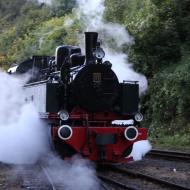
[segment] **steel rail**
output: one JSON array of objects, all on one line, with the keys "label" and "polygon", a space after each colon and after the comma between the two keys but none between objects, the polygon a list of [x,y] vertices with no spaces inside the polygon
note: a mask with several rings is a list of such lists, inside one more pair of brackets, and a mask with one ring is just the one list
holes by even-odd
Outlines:
[{"label": "steel rail", "polygon": [[[52,190],[57,190],[52,179],[51,178],[48,171],[44,166],[40,164],[40,166],[48,180],[48,181],[50,184],[52,188]],[[110,190],[110,188],[109,188],[102,182],[100,182],[100,186],[102,187],[102,190]]]},{"label": "steel rail", "polygon": [[[104,182],[103,184],[103,179],[102,181],[100,177],[99,176],[100,181],[100,185],[103,189],[104,190],[110,190],[110,189]],[[102,189],[101,188],[101,190],[102,190]]]},{"label": "steel rail", "polygon": [[52,179],[51,178],[46,168],[44,167],[40,164],[40,166],[48,180],[48,181],[52,188],[52,190],[56,190],[55,186]]},{"label": "steel rail", "polygon": [[168,187],[182,190],[190,190],[190,187],[183,186],[178,184],[176,184],[172,182],[167,181],[156,177],[151,176],[147,174],[143,174],[143,173],[125,169],[119,168],[120,167],[110,165],[109,167],[108,165],[108,169],[112,170],[110,171],[115,171],[123,174],[137,178],[141,178],[147,180],[151,182],[155,182],[155,183],[160,185],[164,185]]},{"label": "steel rail", "polygon": [[140,190],[134,187],[130,186],[129,186],[120,182],[117,181],[109,178],[102,175],[98,174],[98,178],[99,178],[103,181],[107,183],[112,184],[118,187],[128,190]]},{"label": "steel rail", "polygon": [[190,162],[190,153],[180,152],[175,151],[171,151],[161,150],[154,149],[150,151],[147,155],[147,156],[156,157],[171,159],[176,160],[182,160],[186,162]]},{"label": "steel rail", "polygon": [[[23,180],[23,184],[21,186],[22,188],[29,189],[40,189],[47,189],[47,188],[52,190],[56,190],[55,186],[54,185],[53,181],[50,176],[48,172],[44,166],[40,163],[35,164],[37,165],[30,165],[29,168],[30,166],[29,171],[26,167],[27,170],[23,169],[24,173],[21,175],[24,177]],[[36,179],[36,176],[33,176],[34,172],[34,167],[36,167],[36,169],[40,170],[40,177],[38,180],[38,176]],[[32,170],[32,175],[31,173]]]}]

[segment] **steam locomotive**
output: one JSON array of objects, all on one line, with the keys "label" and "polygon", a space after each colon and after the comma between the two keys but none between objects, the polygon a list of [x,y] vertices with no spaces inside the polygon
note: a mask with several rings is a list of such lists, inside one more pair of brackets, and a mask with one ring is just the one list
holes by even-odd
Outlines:
[{"label": "steam locomotive", "polygon": [[139,125],[143,118],[139,110],[139,86],[137,81],[124,81],[120,83],[114,71],[111,69],[112,65],[109,61],[103,61],[105,54],[104,50],[102,49],[98,40],[98,33],[94,32],[85,32],[85,55],[82,55],[80,47],[68,45],[60,46],[56,48],[55,56],[35,56],[19,64],[14,70],[16,74],[22,74],[29,73],[31,77],[29,81],[25,84],[24,89],[26,93],[25,102],[33,102],[38,110],[41,118],[45,120],[50,128],[51,139],[55,149],[60,153],[62,157],[70,157],[78,152],[84,157],[97,162],[126,162],[133,159],[131,155],[134,143],[138,141],[147,139],[147,130]]}]

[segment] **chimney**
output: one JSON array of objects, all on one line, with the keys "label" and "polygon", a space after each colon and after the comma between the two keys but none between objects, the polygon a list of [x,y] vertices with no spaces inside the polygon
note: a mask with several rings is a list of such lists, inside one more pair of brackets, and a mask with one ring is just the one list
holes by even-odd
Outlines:
[{"label": "chimney", "polygon": [[86,65],[89,64],[93,64],[95,63],[95,59],[93,55],[93,50],[95,50],[97,42],[98,37],[98,33],[96,32],[85,32],[85,42],[86,58],[86,62],[85,60]]}]

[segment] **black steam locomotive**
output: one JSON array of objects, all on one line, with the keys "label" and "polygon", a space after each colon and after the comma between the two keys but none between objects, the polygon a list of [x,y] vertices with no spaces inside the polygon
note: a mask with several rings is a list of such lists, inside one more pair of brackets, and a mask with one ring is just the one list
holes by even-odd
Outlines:
[{"label": "black steam locomotive", "polygon": [[[26,94],[25,101],[34,103],[38,110],[41,118],[47,121],[47,125],[51,128],[51,138],[55,148],[64,157],[69,157],[78,152],[85,157],[95,161],[119,162],[123,161],[126,162],[132,159],[131,153],[135,142],[142,140],[146,140],[147,136],[147,130],[139,126],[143,116],[139,112],[138,106],[139,100],[139,89],[138,82],[134,81],[124,81],[120,84],[117,77],[111,68],[112,64],[108,61],[103,61],[105,54],[98,41],[98,33],[94,32],[85,32],[86,55],[82,55],[80,47],[65,45],[57,47],[55,56],[35,56],[19,64],[16,69],[16,74],[22,74],[29,73],[30,77],[29,81],[24,87]],[[130,124],[125,121],[131,120]]]}]

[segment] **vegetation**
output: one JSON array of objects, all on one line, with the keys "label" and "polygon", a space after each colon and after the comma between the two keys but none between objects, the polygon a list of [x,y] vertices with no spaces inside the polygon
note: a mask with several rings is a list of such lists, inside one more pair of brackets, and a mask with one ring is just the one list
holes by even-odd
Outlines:
[{"label": "vegetation", "polygon": [[145,74],[149,81],[149,90],[142,102],[142,110],[145,114],[146,120],[144,124],[149,126],[149,131],[154,142],[156,142],[184,146],[182,145],[190,146],[190,139],[188,135],[190,132],[189,124],[190,120],[190,92],[189,83],[190,76],[189,72],[190,66],[190,36],[188,30],[190,27],[190,1],[186,0],[180,1],[166,0],[162,1],[152,0],[145,0],[141,1],[135,0],[122,1],[122,5],[120,8],[118,1],[114,0],[107,0],[107,5],[106,18],[110,21],[114,20],[125,24],[131,34],[135,39],[135,43],[129,51],[129,60],[133,63],[136,70]]},{"label": "vegetation", "polygon": [[15,62],[19,62],[34,54],[39,54],[43,53],[48,54],[52,54],[56,46],[63,44],[68,32],[69,36],[73,33],[65,30],[64,24],[64,20],[67,15],[65,14],[69,14],[75,4],[75,0],[55,0],[56,2],[55,6],[50,7],[45,4],[39,4],[36,0],[31,1],[27,0],[2,0],[0,3],[0,23],[3,27],[0,31],[0,66],[7,68],[11,63]]},{"label": "vegetation", "polygon": [[[149,130],[153,141],[158,142],[162,144],[166,143],[176,145],[176,144],[190,146],[190,138],[187,137],[190,132],[190,89],[189,85],[190,81],[190,34],[189,30],[190,26],[190,0],[133,0],[105,0],[105,19],[109,22],[117,22],[125,25],[130,34],[134,37],[135,43],[129,48],[124,49],[129,56],[129,60],[134,66],[135,70],[146,75],[149,82],[149,90],[142,100],[142,111],[145,115],[145,120],[144,125],[149,126]],[[74,16],[71,9],[75,6],[75,0],[55,0],[56,3],[51,7],[44,4],[40,4],[35,1],[23,0],[0,0],[0,22],[1,26],[0,33],[0,66],[5,68],[14,62],[19,62],[28,57],[34,54],[53,54],[56,46],[66,43],[76,44],[76,33],[81,27],[80,21],[75,21],[70,28],[64,23]]]}]

